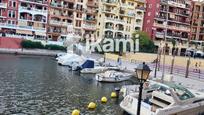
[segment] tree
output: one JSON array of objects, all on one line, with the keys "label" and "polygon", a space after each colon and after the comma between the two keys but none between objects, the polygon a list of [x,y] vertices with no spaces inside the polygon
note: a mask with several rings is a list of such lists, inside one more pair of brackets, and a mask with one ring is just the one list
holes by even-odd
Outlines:
[{"label": "tree", "polygon": [[154,53],[155,49],[155,47],[154,43],[146,32],[140,31],[135,31],[132,35],[133,37],[131,38],[135,41],[137,39],[139,39],[139,52]]},{"label": "tree", "polygon": [[174,39],[173,38],[171,42],[173,47],[172,54],[175,55],[176,50],[175,45],[176,47],[176,40]]}]

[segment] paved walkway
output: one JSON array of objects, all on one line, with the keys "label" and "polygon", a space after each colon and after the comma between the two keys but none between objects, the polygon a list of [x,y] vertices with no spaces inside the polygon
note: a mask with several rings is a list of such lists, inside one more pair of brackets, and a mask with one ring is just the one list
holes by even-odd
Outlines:
[{"label": "paved walkway", "polygon": [[[178,72],[174,72],[173,77],[173,81],[177,83],[181,84],[188,88],[198,90],[204,92],[204,76],[202,72],[202,76],[201,74],[199,75],[203,78],[198,78],[192,77],[186,78],[184,77],[185,73],[185,72],[180,71],[179,73],[181,74],[178,74]],[[127,61],[123,61],[122,66],[126,67],[129,70],[134,71],[134,67],[135,69],[139,63],[131,63]],[[150,75],[153,79],[154,75],[154,64],[148,63],[147,63],[150,67],[152,70],[151,74]],[[117,62],[113,60],[108,59],[107,61],[106,59],[106,63],[110,63],[112,65],[117,65]],[[161,78],[162,74],[161,70],[159,71],[157,71],[157,78]],[[166,75],[170,75],[170,73],[169,68],[166,68],[165,73],[166,71]],[[190,76],[192,76],[191,73]]]},{"label": "paved walkway", "polygon": [[[179,66],[175,66],[174,73],[172,74],[173,76],[173,81],[176,83],[181,84],[186,87],[190,89],[193,89],[198,90],[204,92],[204,77],[203,72],[201,73],[196,73],[191,70],[193,69],[190,69],[189,76],[189,78],[185,78],[185,68]],[[133,71],[134,71],[138,64],[143,63],[141,62],[132,63],[129,61],[122,61],[122,66],[126,67],[128,70]],[[153,79],[154,75],[155,64],[150,62],[146,64],[148,64],[152,70],[152,71],[150,75]],[[110,59],[106,59],[106,64],[117,65],[117,61]],[[103,57],[103,55],[97,54],[90,54],[92,55],[88,55],[93,58],[98,59]],[[164,67],[166,68],[165,71],[166,75],[170,75],[170,71],[169,69],[170,67],[168,65]],[[162,74],[162,67],[159,72],[158,70],[157,73],[157,78],[161,78]]]}]

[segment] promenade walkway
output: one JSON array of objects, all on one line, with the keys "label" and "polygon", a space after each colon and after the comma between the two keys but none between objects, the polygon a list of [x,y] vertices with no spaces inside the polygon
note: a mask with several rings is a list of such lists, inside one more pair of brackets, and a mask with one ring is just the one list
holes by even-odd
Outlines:
[{"label": "promenade walkway", "polygon": [[[185,67],[179,65],[175,65],[173,70],[173,74],[170,74],[170,70],[171,66],[166,64],[165,67],[165,75],[172,75],[173,77],[173,81],[177,83],[181,84],[188,88],[198,90],[204,92],[204,70],[202,67],[200,73],[197,72],[193,69],[195,68],[190,67],[189,72],[189,76],[190,77],[186,78],[185,77],[186,70]],[[152,61],[148,61],[142,60],[144,61],[138,60],[132,62],[129,60],[125,60],[123,57],[122,66],[128,68],[126,69],[134,71],[138,64],[142,63],[143,61],[147,62],[147,63],[150,67],[152,71],[150,76],[153,77],[154,77],[155,65],[155,63],[150,62]],[[113,55],[107,54],[106,55],[106,63],[109,63],[113,65],[117,65],[117,61],[113,58]],[[160,68],[158,72],[157,70],[157,77],[160,78],[161,78],[162,72],[162,65],[160,65]]]}]

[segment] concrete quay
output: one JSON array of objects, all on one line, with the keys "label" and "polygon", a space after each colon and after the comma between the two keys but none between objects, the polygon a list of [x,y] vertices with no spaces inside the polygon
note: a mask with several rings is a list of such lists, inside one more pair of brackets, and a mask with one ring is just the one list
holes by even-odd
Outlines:
[{"label": "concrete quay", "polygon": [[57,53],[61,53],[63,51],[50,50],[36,49],[14,49],[0,48],[0,54],[8,54],[23,55],[27,55],[42,56],[50,56],[54,57]]}]

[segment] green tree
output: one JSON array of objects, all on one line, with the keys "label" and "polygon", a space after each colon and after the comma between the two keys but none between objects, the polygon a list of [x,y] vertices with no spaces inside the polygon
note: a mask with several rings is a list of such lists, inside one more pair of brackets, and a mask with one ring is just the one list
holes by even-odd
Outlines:
[{"label": "green tree", "polygon": [[136,31],[131,35],[133,36],[132,39],[134,40],[139,39],[139,52],[154,53],[155,51],[155,47],[154,43],[146,32],[142,31]]},{"label": "green tree", "polygon": [[175,39],[171,39],[173,40],[171,41],[173,46],[174,49],[176,45],[176,40]]}]

